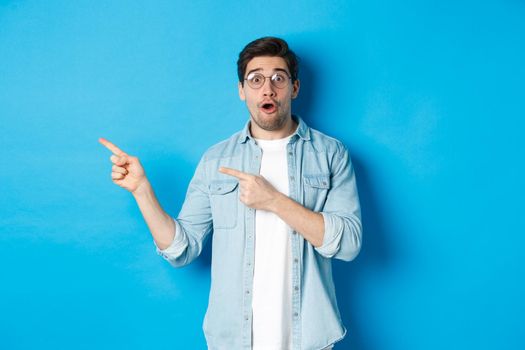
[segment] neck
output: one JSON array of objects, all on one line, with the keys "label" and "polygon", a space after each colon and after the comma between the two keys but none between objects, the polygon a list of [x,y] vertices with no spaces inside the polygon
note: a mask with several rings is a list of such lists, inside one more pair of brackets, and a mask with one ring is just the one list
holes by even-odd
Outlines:
[{"label": "neck", "polygon": [[260,128],[257,124],[252,121],[250,123],[250,132],[252,136],[257,139],[268,140],[275,140],[285,138],[293,134],[297,127],[297,123],[290,115],[287,119],[287,122],[280,129],[276,130],[267,130]]}]

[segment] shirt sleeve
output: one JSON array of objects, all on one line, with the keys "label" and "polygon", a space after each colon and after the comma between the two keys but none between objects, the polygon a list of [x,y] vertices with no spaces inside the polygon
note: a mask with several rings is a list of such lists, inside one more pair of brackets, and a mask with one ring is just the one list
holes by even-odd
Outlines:
[{"label": "shirt sleeve", "polygon": [[358,254],[361,248],[362,236],[362,230],[359,198],[356,183],[354,171],[348,151],[342,145],[334,157],[331,178],[331,184],[323,210],[320,212],[323,216],[324,222],[324,233],[323,242],[321,246],[315,248],[318,253],[327,258],[336,258],[347,261],[353,260]]},{"label": "shirt sleeve", "polygon": [[183,253],[185,248],[188,244],[188,238],[181,229],[177,221],[173,219],[175,226],[175,236],[171,244],[167,248],[163,249],[159,248],[154,239],[153,241],[156,248],[157,254],[158,254],[167,260],[173,260],[179,257]]},{"label": "shirt sleeve", "polygon": [[179,267],[187,265],[200,255],[204,244],[208,236],[212,230],[212,218],[209,194],[209,187],[207,183],[207,176],[205,172],[205,164],[204,157],[199,163],[192,179],[189,184],[185,199],[179,214],[175,220],[176,228],[175,236],[170,246],[163,250],[157,248],[157,253],[166,259],[169,263],[175,267]]}]

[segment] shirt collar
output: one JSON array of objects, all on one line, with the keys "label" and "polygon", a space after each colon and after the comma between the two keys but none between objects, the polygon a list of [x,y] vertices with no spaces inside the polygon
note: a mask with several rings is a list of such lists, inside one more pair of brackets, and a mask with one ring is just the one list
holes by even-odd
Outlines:
[{"label": "shirt collar", "polygon": [[[292,114],[292,118],[299,124],[296,130],[291,136],[292,140],[296,135],[305,141],[310,141],[310,132],[309,128],[303,120],[297,115]],[[254,140],[250,132],[250,120],[248,120],[240,134],[238,141],[240,143],[245,143],[249,139]]]}]

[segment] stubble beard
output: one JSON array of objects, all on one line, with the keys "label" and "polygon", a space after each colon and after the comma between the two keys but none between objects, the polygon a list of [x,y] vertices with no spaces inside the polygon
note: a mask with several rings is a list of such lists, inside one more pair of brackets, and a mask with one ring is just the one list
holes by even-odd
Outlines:
[{"label": "stubble beard", "polygon": [[[273,131],[282,129],[285,124],[286,124],[288,116],[286,112],[278,110],[277,113],[278,113],[276,117],[266,117],[263,112],[257,109],[255,115],[251,114],[252,119],[257,125],[257,126],[266,131]],[[280,107],[280,105],[277,106]]]}]

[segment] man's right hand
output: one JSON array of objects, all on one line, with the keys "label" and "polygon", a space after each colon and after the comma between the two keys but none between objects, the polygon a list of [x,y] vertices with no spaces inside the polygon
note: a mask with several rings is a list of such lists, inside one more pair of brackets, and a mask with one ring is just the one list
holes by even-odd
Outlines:
[{"label": "man's right hand", "polygon": [[111,177],[114,183],[127,190],[134,193],[142,187],[146,186],[147,180],[144,170],[137,157],[128,155],[115,145],[109,141],[101,137],[98,141],[113,153],[110,158],[111,162],[113,163]]}]

